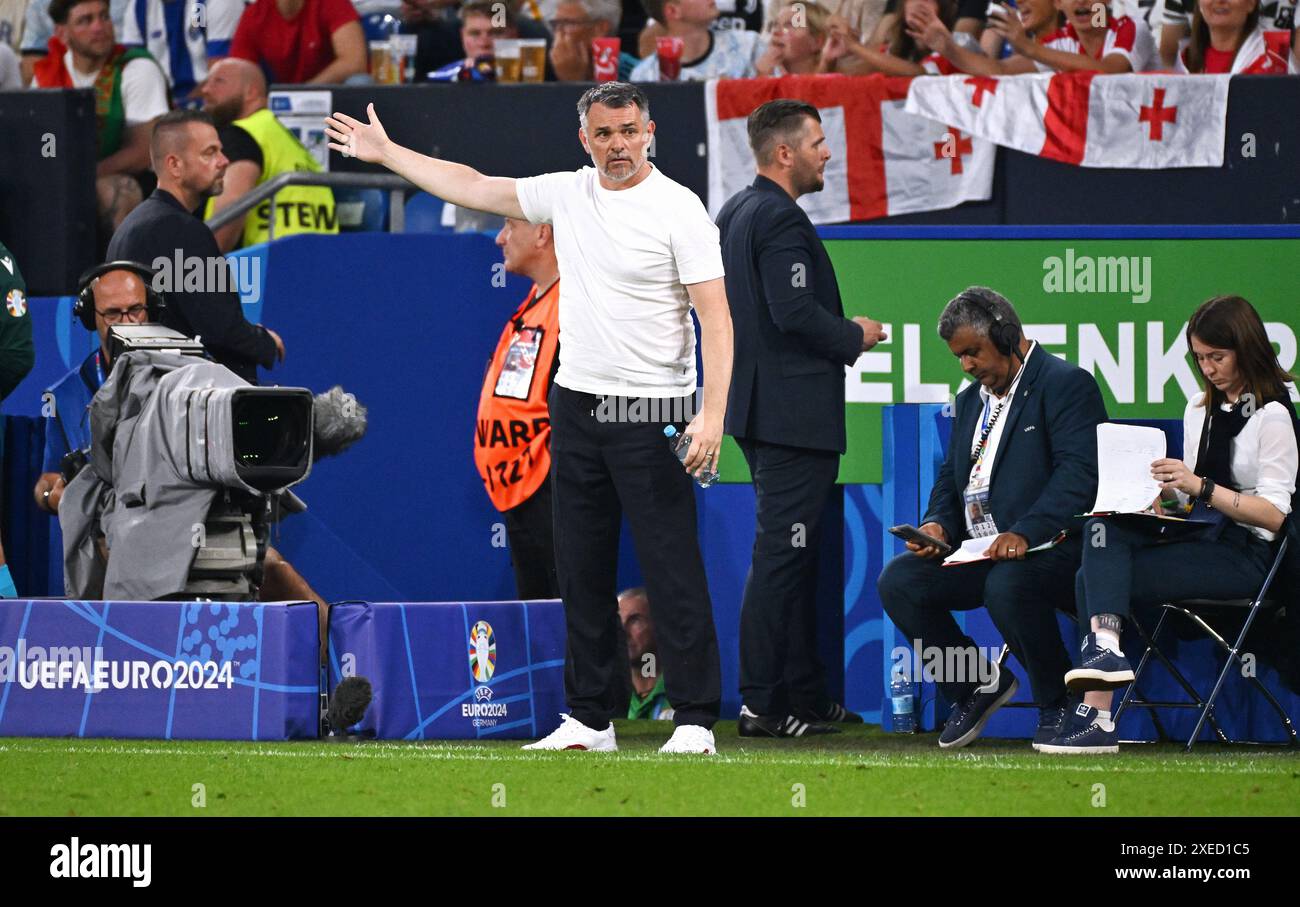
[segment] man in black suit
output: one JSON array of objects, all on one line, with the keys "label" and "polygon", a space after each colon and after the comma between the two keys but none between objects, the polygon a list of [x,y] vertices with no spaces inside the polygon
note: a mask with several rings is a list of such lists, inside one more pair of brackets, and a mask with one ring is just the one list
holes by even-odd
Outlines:
[{"label": "man in black suit", "polygon": [[[961,747],[975,740],[995,710],[1010,700],[1019,686],[1015,677],[984,658],[950,613],[985,606],[1003,638],[1027,672],[1040,713],[1034,748],[1053,739],[1063,717],[1066,695],[1063,677],[1070,664],[1054,613],[1057,608],[1074,609],[1074,578],[1081,562],[1081,515],[1092,506],[1097,488],[1096,426],[1108,418],[1093,375],[1042,350],[1022,336],[1020,320],[1010,302],[989,288],[970,287],[948,303],[939,319],[938,332],[975,382],[957,396],[949,451],[936,479],[920,532],[954,547],[969,539],[988,543],[986,560],[944,568],[937,548],[913,542],[883,570],[877,582],[884,609],[927,665],[946,665],[934,679],[953,708],[938,741],[941,747]],[[1033,550],[1056,539],[1066,530],[1066,539],[1045,550]]]},{"label": "man in black suit", "polygon": [[200,340],[213,359],[253,385],[257,383],[257,365],[268,369],[284,357],[284,344],[274,331],[246,321],[230,267],[211,231],[195,213],[212,196],[221,195],[227,160],[222,153],[219,138],[209,114],[193,110],[177,110],[166,114],[156,122],[151,139],[151,156],[159,187],[127,216],[112,237],[107,252],[109,260],[129,260],[143,263],[160,271],[153,288],[166,294],[168,305],[161,319],[163,325]]},{"label": "man in black suit", "polygon": [[822,172],[830,155],[815,106],[784,98],[762,105],[748,117],[749,140],[758,165],[756,181],[727,202],[718,216],[735,348],[725,430],[737,440],[750,468],[756,490],[757,526],[753,560],[743,599],[740,630],[741,736],[795,737],[835,731],[829,721],[861,720],[827,696],[823,670],[816,656],[814,581],[822,513],[837,476],[839,456],[845,451],[844,368],[885,337],[879,322],[866,318],[845,319],[833,267],[810,220],[796,202],[798,196],[823,189]]}]

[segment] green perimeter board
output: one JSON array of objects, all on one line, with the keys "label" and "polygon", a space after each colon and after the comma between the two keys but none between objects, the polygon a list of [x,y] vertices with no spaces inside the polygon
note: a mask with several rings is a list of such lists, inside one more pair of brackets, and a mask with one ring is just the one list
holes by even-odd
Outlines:
[{"label": "green perimeter board", "polygon": [[[1182,334],[1188,316],[1204,301],[1216,295],[1237,294],[1249,299],[1269,326],[1284,367],[1295,368],[1296,335],[1300,328],[1300,292],[1293,278],[1293,265],[1300,257],[1300,240],[1144,239],[1104,240],[882,240],[832,240],[824,243],[835,266],[847,316],[868,315],[892,326],[891,338],[858,362],[856,378],[895,403],[943,402],[959,391],[966,378],[936,331],[937,319],[947,301],[969,285],[988,285],[1008,298],[1046,350],[1083,365],[1097,377],[1111,419],[1180,418],[1187,398],[1172,370],[1180,353],[1183,380],[1196,377]],[[840,483],[881,483],[881,402],[847,402],[847,452],[841,462]],[[749,482],[748,471],[738,448],[728,439],[723,460],[723,481]]]}]

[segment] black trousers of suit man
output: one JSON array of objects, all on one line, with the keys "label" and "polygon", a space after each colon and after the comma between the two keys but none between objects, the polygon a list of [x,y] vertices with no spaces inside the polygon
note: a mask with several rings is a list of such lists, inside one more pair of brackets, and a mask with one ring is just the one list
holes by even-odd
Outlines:
[{"label": "black trousers of suit man", "polygon": [[822,533],[821,518],[838,471],[839,453],[739,439],[753,479],[756,498],[756,534],[751,567],[746,580],[740,620],[740,688],[743,702],[757,715],[785,715],[794,710],[825,714],[829,706],[824,667],[817,655],[816,622],[816,573]]}]

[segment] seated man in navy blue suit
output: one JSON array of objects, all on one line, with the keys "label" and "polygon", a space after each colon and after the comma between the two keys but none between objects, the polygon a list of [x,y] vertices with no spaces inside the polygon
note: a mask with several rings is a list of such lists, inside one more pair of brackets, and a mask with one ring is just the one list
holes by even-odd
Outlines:
[{"label": "seated man in navy blue suit", "polygon": [[[1051,355],[1023,337],[1020,320],[1010,302],[990,289],[972,286],[950,301],[939,319],[939,333],[975,383],[958,394],[949,450],[933,488],[920,531],[955,547],[969,539],[990,540],[985,561],[943,568],[936,547],[908,542],[909,552],[892,559],[877,580],[884,609],[930,667],[935,646],[943,656],[942,665],[975,667],[965,675],[933,677],[953,708],[939,739],[941,748],[965,746],[977,737],[993,713],[1012,698],[1019,684],[1012,674],[980,659],[974,643],[959,627],[951,612],[984,606],[1013,653],[1026,668],[1040,714],[1034,749],[1052,738],[1064,715],[1066,690],[1062,677],[1070,662],[1059,631],[1054,610],[1073,607],[1074,576],[1081,561],[1081,520],[1075,518],[1093,504],[1097,487],[1096,426],[1108,418],[1099,389],[1092,375]],[[1069,530],[1064,540],[1044,550],[1033,551]]]}]

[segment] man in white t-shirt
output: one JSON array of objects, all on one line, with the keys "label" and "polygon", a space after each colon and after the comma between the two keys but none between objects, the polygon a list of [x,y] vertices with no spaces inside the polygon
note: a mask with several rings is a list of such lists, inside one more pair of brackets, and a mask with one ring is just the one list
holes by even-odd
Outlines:
[{"label": "man in white t-shirt", "polygon": [[[732,361],[732,331],[717,230],[697,196],[650,165],[646,154],[655,128],[644,93],[631,84],[610,81],[587,90],[579,102],[579,139],[595,167],[516,180],[486,176],[466,166],[427,157],[390,141],[370,104],[367,124],[338,112],[325,120],[331,149],[389,168],[451,204],[552,226],[560,275],[560,365],[549,397],[556,562],[567,625],[566,695],[570,711],[557,731],[528,748],[616,751],[612,717],[626,662],[618,653],[616,583],[620,521],[625,514],[632,529],[657,628],[659,660],[676,727],[662,752],[716,753],[712,729],[720,704],[720,668],[711,608],[698,540],[691,474],[701,475],[717,463]],[[681,428],[695,409],[696,369],[691,307],[698,315],[706,377],[700,409],[683,431],[692,440],[682,468],[662,432],[667,424]]]},{"label": "man in white t-shirt", "polygon": [[49,45],[51,53],[35,63],[33,88],[89,89],[94,91],[99,159],[96,172],[98,207],[103,229],[110,235],[143,197],[142,187],[135,176],[151,169],[150,144],[153,122],[169,110],[166,80],[157,63],[144,49],[128,49],[116,43],[108,0],[53,0],[48,9],[57,27]]}]

